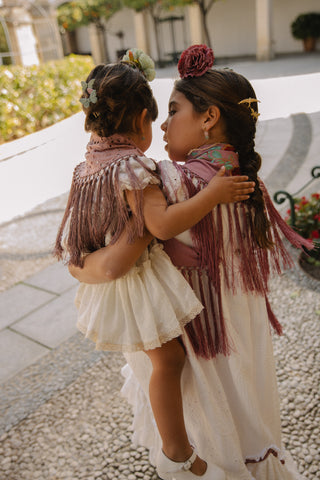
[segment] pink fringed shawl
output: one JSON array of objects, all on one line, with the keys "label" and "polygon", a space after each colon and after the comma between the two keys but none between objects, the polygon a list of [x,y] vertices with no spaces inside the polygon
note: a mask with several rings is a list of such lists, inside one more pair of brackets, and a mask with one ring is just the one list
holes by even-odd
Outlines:
[{"label": "pink fringed shawl", "polygon": [[[127,224],[128,230],[128,241],[131,242],[135,236],[142,236],[144,232],[143,205],[142,189],[146,186],[133,169],[130,160],[134,159],[141,167],[150,179],[150,183],[160,183],[159,177],[156,171],[156,163],[145,157],[143,152],[126,137],[116,134],[107,138],[101,138],[93,134],[87,147],[86,161],[81,163],[75,168],[68,200],[64,216],[57,237],[54,253],[60,260],[67,251],[69,263],[79,266],[83,266],[83,253],[92,252],[104,246],[106,233],[110,238],[110,243],[115,243]],[[121,175],[129,179],[130,189],[135,190],[136,212],[133,216],[134,221],[128,224],[130,213],[123,192],[123,188],[119,179]]]},{"label": "pink fringed shawl", "polygon": [[[215,357],[219,353],[226,354],[230,353],[230,342],[227,335],[222,306],[221,286],[222,276],[228,290],[234,292],[240,288],[244,293],[253,292],[264,296],[270,323],[278,334],[282,334],[282,328],[272,311],[267,296],[270,272],[280,273],[283,269],[293,266],[293,262],[282,241],[283,234],[295,247],[312,249],[312,244],[292,230],[281,217],[274,206],[263,183],[260,180],[260,187],[263,192],[266,211],[271,224],[271,235],[275,245],[271,250],[259,248],[253,236],[253,226],[254,212],[251,207],[242,202],[222,206],[218,205],[216,209],[191,229],[194,247],[193,249],[174,239],[166,242],[165,249],[175,265],[179,267],[187,280],[191,281],[191,272],[197,269],[201,292],[203,271],[209,276],[213,288],[209,292],[214,308],[211,309],[215,318],[205,319],[205,328],[199,316],[185,327],[196,354],[205,358]],[[187,188],[189,198],[194,195],[209,182],[223,164],[230,175],[239,174],[238,156],[232,146],[224,144],[203,147],[190,153],[187,161],[184,165],[174,164],[181,177],[181,181]],[[222,207],[227,209],[227,226],[222,223]],[[223,228],[227,228],[228,236],[228,246],[223,241]],[[173,201],[177,199],[167,199]]]}]

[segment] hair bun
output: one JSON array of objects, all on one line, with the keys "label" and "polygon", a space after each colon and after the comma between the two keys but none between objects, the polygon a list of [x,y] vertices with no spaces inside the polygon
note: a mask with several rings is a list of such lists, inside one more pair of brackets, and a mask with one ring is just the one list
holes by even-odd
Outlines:
[{"label": "hair bun", "polygon": [[199,77],[203,75],[213,66],[214,62],[214,55],[213,50],[205,45],[201,44],[202,45],[193,45],[189,47],[181,54],[178,64],[178,70],[181,78],[195,77]]}]

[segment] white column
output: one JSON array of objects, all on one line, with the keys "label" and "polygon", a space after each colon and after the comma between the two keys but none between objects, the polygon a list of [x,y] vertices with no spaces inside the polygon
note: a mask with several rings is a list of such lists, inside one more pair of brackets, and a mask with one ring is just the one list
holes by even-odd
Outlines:
[{"label": "white column", "polygon": [[8,21],[8,30],[10,38],[10,41],[13,51],[16,52],[13,58],[15,64],[28,65],[39,64],[39,57],[37,51],[37,42],[34,34],[31,16],[24,7],[15,7],[9,9],[10,23]]},{"label": "white column", "polygon": [[196,4],[192,4],[187,7],[188,9],[188,14],[190,34],[190,45],[197,44],[202,44],[204,41],[203,29],[202,24],[200,10],[198,5]]},{"label": "white column", "polygon": [[150,49],[150,44],[148,32],[147,11],[142,11],[140,12],[134,12],[134,22],[136,42],[136,47],[143,50],[146,53],[150,55],[151,54]]},{"label": "white column", "polygon": [[92,56],[95,64],[105,63],[107,60],[107,54],[105,46],[104,32],[98,29],[94,23],[90,23],[89,26],[89,34],[91,50]]},{"label": "white column", "polygon": [[272,0],[256,0],[256,54],[257,60],[262,61],[271,60],[274,56],[273,48],[272,29]]}]

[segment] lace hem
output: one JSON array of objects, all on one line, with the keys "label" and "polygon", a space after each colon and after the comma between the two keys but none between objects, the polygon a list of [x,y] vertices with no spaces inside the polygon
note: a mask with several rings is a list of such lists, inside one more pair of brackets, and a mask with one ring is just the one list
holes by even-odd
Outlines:
[{"label": "lace hem", "polygon": [[145,351],[154,349],[160,347],[165,343],[173,339],[178,337],[184,333],[183,329],[187,323],[188,323],[196,316],[200,313],[202,307],[197,306],[185,317],[179,321],[179,326],[167,333],[162,335],[159,335],[158,338],[148,342],[144,341],[130,345],[116,344],[110,343],[106,341],[99,341],[97,332],[92,330],[90,331],[87,330],[87,326],[83,325],[79,322],[77,322],[77,327],[80,332],[87,338],[93,341],[96,345],[96,350],[117,351],[131,353],[139,351]]}]

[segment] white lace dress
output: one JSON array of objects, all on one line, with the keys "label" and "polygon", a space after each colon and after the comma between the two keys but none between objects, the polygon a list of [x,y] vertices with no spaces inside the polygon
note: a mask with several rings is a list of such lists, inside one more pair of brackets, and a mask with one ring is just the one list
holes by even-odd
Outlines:
[{"label": "white lace dress", "polygon": [[[262,296],[254,294],[242,294],[240,290],[234,294],[224,288],[222,293],[223,309],[228,332],[233,344],[233,352],[228,356],[218,355],[216,359],[206,360],[195,356],[187,335],[182,335],[187,353],[186,363],[182,375],[182,389],[185,420],[190,442],[194,445],[202,458],[223,468],[228,480],[301,480],[289,454],[284,450],[281,439],[280,413],[271,334],[265,300]],[[143,352],[125,355],[128,364],[122,369],[125,380],[122,392],[132,406],[134,415],[133,430],[133,442],[137,445],[142,445],[150,450],[150,463],[154,464],[157,453],[161,447],[161,442],[152,413],[149,400],[148,389],[151,367],[149,359]],[[184,191],[175,170],[167,164],[167,173],[178,196],[179,201],[184,200]],[[187,244],[192,240],[187,233],[179,239]],[[196,283],[194,282],[195,291],[199,294]]]},{"label": "white lace dress", "polygon": [[[130,352],[153,349],[182,334],[184,325],[191,320],[204,308],[188,283],[177,269],[173,265],[161,244],[154,242],[143,254],[134,267],[122,278],[102,284],[91,284],[81,283],[76,294],[75,303],[78,310],[78,316],[77,327],[86,337],[94,341],[97,349],[104,350]],[[143,189],[151,183],[155,183],[154,177],[133,158],[118,161],[118,181],[122,190],[132,190],[132,182],[128,174],[128,161],[138,180],[140,185]],[[143,156],[144,165],[154,171],[156,162]],[[68,235],[68,225],[64,235]],[[106,246],[110,240],[106,237]]]}]

